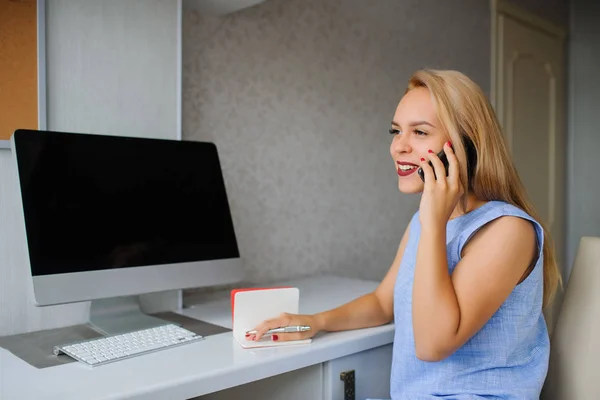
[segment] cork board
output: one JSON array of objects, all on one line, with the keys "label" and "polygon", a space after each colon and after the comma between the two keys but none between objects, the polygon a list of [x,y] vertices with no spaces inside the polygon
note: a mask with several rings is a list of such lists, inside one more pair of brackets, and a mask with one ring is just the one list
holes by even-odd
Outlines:
[{"label": "cork board", "polygon": [[16,128],[38,129],[38,122],[37,63],[37,9],[36,0],[0,0],[0,140],[8,140]]}]

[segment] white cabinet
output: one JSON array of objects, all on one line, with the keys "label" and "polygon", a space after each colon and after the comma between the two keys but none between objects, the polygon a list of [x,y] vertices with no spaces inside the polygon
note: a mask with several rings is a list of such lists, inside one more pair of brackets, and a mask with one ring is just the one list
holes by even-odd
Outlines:
[{"label": "white cabinet", "polygon": [[302,400],[321,400],[323,391],[323,364],[317,364],[308,367],[256,381],[217,392],[195,398],[193,400]]},{"label": "white cabinet", "polygon": [[354,371],[355,389],[355,397],[349,397],[358,400],[363,400],[368,398],[379,399],[390,399],[390,393],[389,387],[392,357],[392,344],[379,347],[340,358],[324,363],[323,400],[344,400],[344,383],[340,378],[340,374],[344,372]]}]

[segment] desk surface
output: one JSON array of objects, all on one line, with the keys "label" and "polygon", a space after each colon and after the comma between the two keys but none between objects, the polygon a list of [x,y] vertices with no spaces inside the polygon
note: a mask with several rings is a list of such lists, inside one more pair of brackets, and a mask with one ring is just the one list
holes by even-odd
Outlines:
[{"label": "desk surface", "polygon": [[[242,349],[233,338],[231,332],[210,336],[199,342],[128,359],[91,369],[79,363],[71,363],[43,369],[33,367],[0,347],[0,399],[120,399],[124,398],[141,399],[186,399],[262,379],[391,343],[394,326],[390,325],[358,330],[323,334],[314,338],[311,344],[270,348]],[[284,282],[300,288],[300,313],[313,313],[333,308],[375,289],[377,282],[365,281],[335,277],[319,277]],[[231,328],[230,302],[227,293],[211,302],[182,310],[181,314]]]}]

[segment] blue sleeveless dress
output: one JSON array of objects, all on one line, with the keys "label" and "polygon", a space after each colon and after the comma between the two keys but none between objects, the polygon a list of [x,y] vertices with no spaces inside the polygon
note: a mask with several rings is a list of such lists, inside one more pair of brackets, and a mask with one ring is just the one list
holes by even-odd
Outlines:
[{"label": "blue sleeveless dress", "polygon": [[535,266],[526,279],[516,286],[508,298],[482,329],[449,357],[439,362],[420,361],[415,354],[411,306],[416,257],[421,230],[418,212],[412,217],[408,242],[401,263],[394,291],[394,311],[395,333],[390,384],[390,392],[393,400],[419,400],[443,398],[456,400],[493,399],[538,400],[547,372],[550,347],[548,332],[542,312],[543,290],[543,230],[539,223],[517,207],[500,201],[491,201],[472,211],[449,221],[447,225],[447,254],[450,274],[458,263],[463,247],[476,231],[489,222],[501,216],[517,216],[531,221],[536,229],[539,253]]}]

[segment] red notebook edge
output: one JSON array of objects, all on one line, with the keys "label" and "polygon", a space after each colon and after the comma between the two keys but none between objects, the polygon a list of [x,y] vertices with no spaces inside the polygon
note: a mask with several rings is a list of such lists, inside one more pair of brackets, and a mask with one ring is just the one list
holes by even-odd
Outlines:
[{"label": "red notebook edge", "polygon": [[246,288],[240,288],[231,290],[230,297],[231,307],[231,309],[232,327],[234,322],[233,320],[235,303],[235,295],[240,292],[252,291],[263,290],[284,289],[285,288],[293,288],[293,286],[275,286],[273,287],[268,287]]}]

